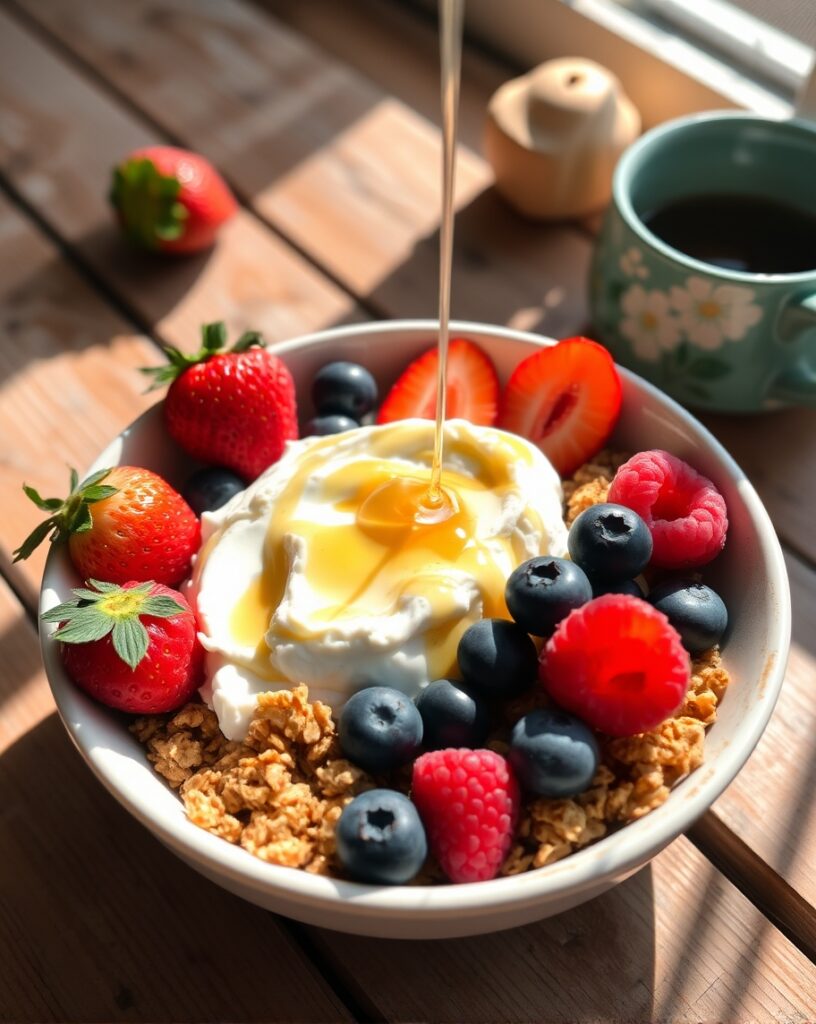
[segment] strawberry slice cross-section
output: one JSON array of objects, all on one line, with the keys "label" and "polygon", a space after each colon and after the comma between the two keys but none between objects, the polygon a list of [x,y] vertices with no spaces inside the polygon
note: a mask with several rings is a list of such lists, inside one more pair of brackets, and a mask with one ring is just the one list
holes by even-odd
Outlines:
[{"label": "strawberry slice cross-section", "polygon": [[[496,420],[499,396],[499,385],[495,369],[489,357],[473,343],[464,339],[452,339],[449,344],[447,374],[446,401],[448,418],[462,418],[479,425],[492,426]],[[408,418],[435,419],[438,359],[438,348],[434,347],[412,362],[394,384],[379,410],[377,423],[382,424]]]},{"label": "strawberry slice cross-section", "polygon": [[499,427],[518,434],[537,444],[562,476],[570,475],[602,447],[614,427],[620,411],[622,393],[620,380],[611,356],[602,346],[586,338],[574,337],[537,351],[518,365],[508,381],[499,418]]}]

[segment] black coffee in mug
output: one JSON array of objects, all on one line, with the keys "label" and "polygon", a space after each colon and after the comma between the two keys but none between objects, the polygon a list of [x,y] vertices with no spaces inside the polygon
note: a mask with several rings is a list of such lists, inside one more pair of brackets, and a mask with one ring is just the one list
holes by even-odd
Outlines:
[{"label": "black coffee in mug", "polygon": [[816,215],[794,206],[767,197],[735,194],[703,194],[683,197],[642,213],[641,218],[652,233],[675,249],[700,261],[732,271],[763,274],[788,274],[816,270]]}]

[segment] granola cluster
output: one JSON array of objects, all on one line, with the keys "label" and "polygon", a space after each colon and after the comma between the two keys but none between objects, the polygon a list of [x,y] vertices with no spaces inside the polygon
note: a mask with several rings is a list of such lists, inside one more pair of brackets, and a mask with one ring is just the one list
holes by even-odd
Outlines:
[{"label": "granola cluster", "polygon": [[136,720],[131,730],[146,747],[148,759],[173,788],[178,788],[188,816],[194,824],[244,848],[265,861],[318,873],[336,872],[334,830],[343,808],[359,793],[373,786],[371,777],[342,757],[330,708],[319,701],[310,703],[306,686],[262,694],[245,742],[228,741],[219,730],[216,715],[203,704],[188,704],[170,718],[153,716]]},{"label": "granola cluster", "polygon": [[[320,702],[310,702],[306,686],[261,694],[246,740],[240,743],[229,741],[220,732],[215,714],[201,703],[190,703],[172,716],[141,717],[131,726],[157,772],[179,791],[190,821],[270,862],[318,873],[342,874],[335,855],[334,829],[344,807],[359,793],[374,786],[376,781],[341,756],[331,709]],[[653,731],[630,737],[600,737],[601,762],[590,789],[571,799],[532,798],[523,803],[514,841],[500,873],[511,875],[550,864],[659,806],[668,798],[671,788],[702,763],[705,731],[712,723],[730,678],[715,648],[694,659],[689,690],[680,711]],[[568,525],[587,507],[605,501],[612,477],[628,455],[604,451],[564,483],[565,517]],[[488,745],[501,753],[506,752],[510,725],[535,706],[547,706],[547,696],[540,689],[509,704]],[[376,782],[409,793],[410,771],[400,771]],[[431,861],[416,881],[424,885],[445,880]]]}]

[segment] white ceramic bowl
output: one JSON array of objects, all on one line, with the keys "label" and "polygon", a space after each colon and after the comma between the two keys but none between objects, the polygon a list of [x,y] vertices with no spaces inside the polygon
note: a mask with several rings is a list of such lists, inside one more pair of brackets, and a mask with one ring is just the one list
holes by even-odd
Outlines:
[{"label": "white ceramic bowl", "polygon": [[[769,517],[750,483],[716,440],[686,411],[641,379],[621,369],[625,402],[613,443],[628,451],[661,446],[687,460],[715,481],[729,505],[730,531],[725,551],[705,574],[729,606],[732,625],[724,656],[735,681],[707,738],[705,764],[677,787],[662,807],[580,852],[543,869],[483,883],[432,887],[376,887],[334,880],[268,864],[188,823],[180,802],[148,764],[142,748],[127,731],[123,718],[88,699],[66,676],[47,626],[41,629],[44,662],[62,720],[77,748],[106,788],[163,843],[208,878],[260,906],[312,924],[366,935],[408,938],[464,936],[519,925],[560,912],[596,896],[642,867],[704,812],[736,775],[754,748],[771,714],[783,677],[790,637],[790,598],[783,557]],[[343,327],[291,341],[276,348],[300,384],[301,409],[309,415],[308,387],[316,369],[328,361],[342,357],[368,365],[385,388],[436,335],[433,321],[401,321]],[[180,483],[186,473],[184,457],[165,434],[158,405],[128,427],[99,457],[90,470],[121,463],[146,466]],[[491,355],[504,382],[515,364],[549,339],[497,327],[456,323],[453,334],[474,339]],[[42,612],[65,598],[77,580],[64,550],[53,549],[46,566],[41,597]]]}]

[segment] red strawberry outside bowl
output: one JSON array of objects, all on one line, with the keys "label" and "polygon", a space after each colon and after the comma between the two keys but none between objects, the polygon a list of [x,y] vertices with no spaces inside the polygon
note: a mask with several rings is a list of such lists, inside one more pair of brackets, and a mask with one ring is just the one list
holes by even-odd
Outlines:
[{"label": "red strawberry outside bowl", "polygon": [[[727,601],[732,625],[723,657],[735,680],[707,737],[705,763],[654,812],[555,864],[517,876],[457,885],[383,888],[329,878],[268,864],[188,823],[180,801],[154,772],[122,717],[93,702],[67,679],[56,645],[47,636],[54,626],[41,625],[41,639],[46,669],[63,723],[84,758],[106,788],[163,843],[203,875],[253,903],[308,923],[359,934],[400,938],[450,937],[476,934],[520,925],[564,911],[599,894],[635,872],[693,823],[716,799],[742,767],[765,729],[782,683],[790,640],[790,597],[784,561],[772,524],[754,489],[734,461],[701,424],[668,397],[633,374],[621,369],[623,409],[611,441],[626,450],[665,449],[690,463],[718,486],[728,505],[730,525],[727,547],[707,572],[707,579]],[[326,363],[340,358],[364,364],[375,374],[384,394],[409,363],[427,349],[437,330],[434,321],[397,321],[336,328],[281,344],[275,349],[295,376],[302,419],[310,417],[309,389],[316,370]],[[145,466],[179,485],[191,468],[188,460],[167,436],[159,404],[128,427],[98,458],[90,470],[122,463]],[[486,325],[454,323],[455,335],[475,342],[492,358],[503,385],[520,361],[551,341],[536,335]],[[78,581],[64,550],[52,549],[47,562],[40,599],[43,613],[66,599]]]}]

